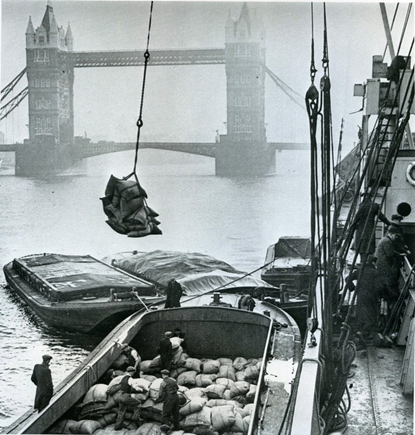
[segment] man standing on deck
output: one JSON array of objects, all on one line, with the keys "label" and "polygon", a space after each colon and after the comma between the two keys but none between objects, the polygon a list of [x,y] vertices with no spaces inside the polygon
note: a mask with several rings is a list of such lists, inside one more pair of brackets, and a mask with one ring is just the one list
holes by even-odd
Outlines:
[{"label": "man standing on deck", "polygon": [[[346,288],[352,292],[357,288],[358,293],[356,297],[357,298],[356,307],[356,326],[357,330],[356,335],[359,343],[362,347],[366,347],[366,339],[374,340],[376,345],[378,340],[377,333],[380,305],[380,295],[383,288],[383,283],[376,268],[376,257],[369,254],[366,264],[357,268],[352,271],[346,280]],[[355,287],[353,281],[358,281]]]},{"label": "man standing on deck", "polygon": [[355,234],[355,238],[354,247],[356,251],[360,256],[361,263],[364,264],[369,254],[374,254],[376,246],[375,243],[375,230],[376,218],[378,218],[387,225],[391,223],[381,211],[380,205],[373,200],[375,196],[374,192],[370,192],[368,197],[362,202],[356,214],[353,225],[356,231]]},{"label": "man standing on deck", "polygon": [[399,281],[400,268],[402,267],[403,256],[407,253],[400,250],[399,242],[400,240],[400,235],[393,230],[387,232],[386,236],[381,239],[376,249],[377,267],[381,278],[386,287],[386,292],[382,296],[387,301],[389,312],[394,304],[397,300],[400,294],[398,285]]},{"label": "man standing on deck", "polygon": [[161,370],[166,369],[166,370],[170,370],[171,362],[173,354],[172,348],[172,344],[170,339],[172,336],[172,332],[168,331],[165,334],[164,338],[160,341],[159,346],[159,351],[161,362]]},{"label": "man standing on deck", "polygon": [[167,432],[171,429],[170,424],[171,418],[173,421],[173,430],[180,430],[179,423],[179,405],[178,386],[177,381],[169,376],[169,370],[162,370],[161,373],[163,378],[163,382],[161,383],[156,403],[162,401],[163,401],[162,420],[163,425],[161,426],[161,430]]},{"label": "man standing on deck", "polygon": [[49,355],[42,355],[42,364],[36,364],[34,367],[33,372],[31,377],[31,381],[37,386],[35,398],[34,407],[36,409],[40,412],[49,404],[50,400],[53,395],[53,384],[52,380],[51,371],[49,367],[52,357]]}]

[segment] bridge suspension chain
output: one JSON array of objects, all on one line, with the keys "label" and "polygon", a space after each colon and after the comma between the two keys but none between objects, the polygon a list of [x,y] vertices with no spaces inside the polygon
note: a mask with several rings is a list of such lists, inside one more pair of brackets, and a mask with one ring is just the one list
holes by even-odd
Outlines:
[{"label": "bridge suspension chain", "polygon": [[14,88],[26,72],[27,68],[24,68],[9,84],[4,87],[1,91],[2,96],[0,101],[3,101],[5,98]]},{"label": "bridge suspension chain", "polygon": [[0,107],[0,120],[2,120],[18,106],[23,99],[27,96],[28,92],[28,87],[24,89],[17,95],[4,105]]}]

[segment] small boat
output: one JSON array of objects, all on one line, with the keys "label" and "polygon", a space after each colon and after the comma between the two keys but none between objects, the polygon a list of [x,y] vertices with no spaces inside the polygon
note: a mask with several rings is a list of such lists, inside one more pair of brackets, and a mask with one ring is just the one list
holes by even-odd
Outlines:
[{"label": "small boat", "polygon": [[268,247],[265,260],[264,267],[261,273],[261,279],[278,288],[281,284],[285,285],[290,297],[296,297],[303,294],[307,294],[309,289],[311,266],[310,262],[311,254],[311,242],[310,238],[302,237],[281,237],[278,242]]},{"label": "small boat", "polygon": [[311,257],[311,239],[304,237],[290,237],[286,236],[279,239],[277,243],[270,245],[267,249],[265,261],[261,274],[261,279],[279,289],[275,292],[266,289],[262,297],[278,306],[289,313],[296,321],[303,335],[307,328],[308,294],[310,283],[311,265],[310,261]]},{"label": "small boat", "polygon": [[50,254],[45,253],[17,258],[5,265],[3,269],[6,280],[13,293],[17,294],[47,325],[66,330],[84,333],[109,331],[124,319],[144,306],[148,306],[165,298],[159,293],[154,284],[126,273],[88,255],[72,255]]},{"label": "small boat", "polygon": [[[179,308],[164,309],[162,302],[147,310],[143,309],[127,318],[106,337],[80,366],[56,387],[51,402],[42,412],[38,413],[34,410],[29,411],[6,429],[4,433],[57,433],[72,423],[83,424],[80,416],[87,405],[85,396],[92,387],[103,382],[103,377],[121,354],[123,344],[127,344],[138,350],[142,359],[141,368],[157,355],[157,346],[165,331],[179,328],[186,333],[186,353],[200,360],[225,358],[233,360],[242,357],[249,361],[257,361],[258,378],[255,382],[255,393],[250,400],[253,410],[250,414],[249,425],[242,433],[247,434],[255,433],[260,425],[263,433],[269,434],[274,433],[285,424],[285,414],[290,401],[290,393],[297,369],[301,345],[301,340],[298,328],[294,320],[282,310],[266,302],[257,300],[254,312],[237,308],[241,289],[232,287],[230,292],[225,289],[220,292],[211,292],[201,295],[189,297],[182,301]],[[112,433],[113,425],[109,425],[102,429],[94,420],[95,434]],[[160,434],[160,423],[156,421],[146,421],[155,435]],[[96,400],[93,404],[96,409],[105,405]],[[182,419],[180,425],[187,424]],[[142,371],[142,378],[146,378]],[[235,407],[232,412],[237,412]]]}]

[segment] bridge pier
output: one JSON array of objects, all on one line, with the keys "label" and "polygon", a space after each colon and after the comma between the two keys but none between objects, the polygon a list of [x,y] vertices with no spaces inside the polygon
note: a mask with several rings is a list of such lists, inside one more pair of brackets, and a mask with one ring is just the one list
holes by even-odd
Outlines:
[{"label": "bridge pier", "polygon": [[57,144],[50,140],[35,143],[31,143],[25,139],[25,143],[17,148],[15,156],[15,176],[29,177],[34,176],[59,174],[75,165],[81,164],[81,160],[76,148],[72,145],[67,145]]},{"label": "bridge pier", "polygon": [[218,176],[260,176],[274,174],[276,170],[276,161],[275,150],[266,143],[260,143],[253,141],[236,142],[231,142],[228,137],[225,135],[220,137],[220,142],[216,148],[215,165],[215,174]]}]

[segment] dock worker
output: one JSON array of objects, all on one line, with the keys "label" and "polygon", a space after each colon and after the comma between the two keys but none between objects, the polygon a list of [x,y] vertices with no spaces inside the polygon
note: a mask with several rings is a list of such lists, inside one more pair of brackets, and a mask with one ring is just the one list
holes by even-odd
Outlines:
[{"label": "dock worker", "polygon": [[[365,348],[368,340],[374,341],[375,344],[379,344],[377,335],[378,329],[378,324],[380,308],[380,297],[384,285],[382,280],[376,267],[376,257],[370,254],[364,266],[360,265],[352,271],[346,280],[346,289],[352,291],[357,288],[358,293],[356,300],[356,335],[358,350]],[[357,281],[356,286],[353,281]]]},{"label": "dock worker", "polygon": [[170,370],[171,362],[173,354],[172,345],[170,338],[172,338],[172,332],[170,331],[166,331],[163,339],[160,341],[158,350],[160,355],[161,363],[161,370],[166,369],[166,370]]},{"label": "dock worker", "polygon": [[179,307],[181,306],[180,301],[182,295],[184,294],[183,289],[179,282],[178,283],[175,279],[171,279],[168,284],[167,286],[166,293],[167,298],[165,304],[165,308],[172,308]]},{"label": "dock worker", "polygon": [[179,405],[178,386],[177,381],[173,378],[169,376],[170,372],[165,368],[161,373],[163,380],[160,386],[156,403],[162,401],[163,401],[162,420],[163,426],[162,424],[161,429],[164,433],[171,429],[171,420],[173,420],[173,430],[180,430],[179,423]]},{"label": "dock worker", "polygon": [[137,392],[139,393],[143,391],[134,389],[131,383],[135,368],[131,366],[129,366],[124,374],[113,379],[108,386],[107,390],[107,394],[113,397],[114,401],[119,404],[114,430],[122,430],[125,416],[127,409],[133,409],[134,413],[131,419],[140,422],[141,420],[140,415],[141,405],[141,401],[132,397],[131,394]]},{"label": "dock worker", "polygon": [[125,343],[123,343],[121,347],[122,351],[122,355],[123,354],[127,357],[127,361],[126,362],[127,366],[133,366],[135,370],[134,374],[131,376],[134,378],[140,378],[140,372],[141,358],[137,351],[132,347]]},{"label": "dock worker", "polygon": [[377,264],[377,268],[385,286],[386,290],[382,296],[387,302],[389,313],[393,305],[397,300],[400,294],[399,287],[400,268],[402,267],[403,257],[408,254],[404,251],[400,250],[400,235],[395,230],[391,229],[379,242],[376,250]]},{"label": "dock worker", "polygon": [[352,226],[355,230],[355,239],[354,246],[356,253],[360,255],[361,264],[365,264],[368,254],[375,254],[376,245],[375,242],[375,230],[376,218],[377,218],[389,226],[390,222],[382,212],[379,204],[375,202],[375,192],[372,191],[361,204],[357,212],[354,220]]},{"label": "dock worker", "polygon": [[31,381],[36,385],[36,393],[35,397],[34,408],[41,412],[49,403],[53,395],[53,385],[51,371],[49,367],[52,357],[46,354],[42,356],[42,363],[34,366],[33,372],[31,377]]},{"label": "dock worker", "polygon": [[253,311],[256,305],[255,301],[254,300],[249,294],[244,294],[239,298],[238,303],[238,308],[243,310],[252,311]]}]

